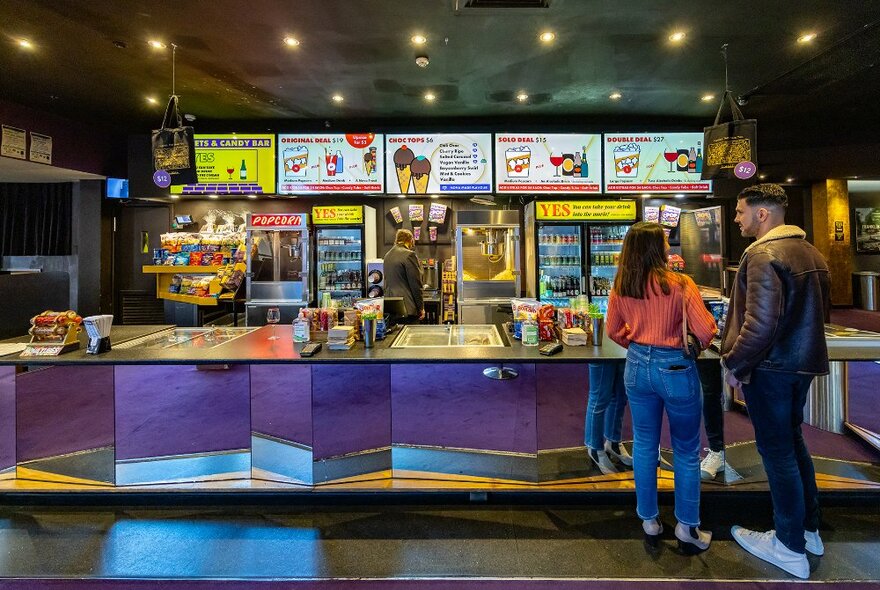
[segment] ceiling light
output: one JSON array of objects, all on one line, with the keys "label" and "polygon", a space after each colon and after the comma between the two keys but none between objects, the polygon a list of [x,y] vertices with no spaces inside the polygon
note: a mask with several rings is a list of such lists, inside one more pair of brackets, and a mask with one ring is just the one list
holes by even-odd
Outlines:
[{"label": "ceiling light", "polygon": [[152,96],[148,96],[147,98],[146,96],[146,100],[149,104],[154,105],[158,104],[158,99]]},{"label": "ceiling light", "polygon": [[702,102],[707,102],[711,101],[715,99],[715,95],[711,94],[706,94],[701,97]]},{"label": "ceiling light", "polygon": [[436,97],[433,93],[429,92],[424,95],[424,99],[427,101],[431,102],[435,100],[437,98]]},{"label": "ceiling light", "polygon": [[817,34],[814,32],[810,32],[804,34],[797,38],[797,42],[803,44],[811,42],[817,38]]},{"label": "ceiling light", "polygon": [[650,198],[652,195],[649,193],[642,193],[640,196],[643,198]]},{"label": "ceiling light", "polygon": [[795,178],[793,177],[787,177],[786,179],[786,183],[790,183],[794,182]]},{"label": "ceiling light", "polygon": [[166,48],[166,44],[160,41],[156,40],[149,40],[148,43],[153,49],[157,49],[157,50]]},{"label": "ceiling light", "polygon": [[427,38],[425,36],[417,34],[418,35],[413,35],[411,38],[411,42],[416,45],[422,45],[426,43],[427,42]]},{"label": "ceiling light", "polygon": [[35,49],[33,43],[27,39],[22,38],[18,40],[18,44],[21,48],[29,50]]},{"label": "ceiling light", "polygon": [[257,195],[255,194],[250,194],[246,196],[250,199],[257,199]]},{"label": "ceiling light", "polygon": [[295,47],[300,45],[300,41],[294,37],[290,36],[286,36],[283,41],[286,45],[290,47]]},{"label": "ceiling light", "polygon": [[676,31],[668,37],[669,41],[673,43],[679,43],[683,41],[686,37],[686,33],[682,31]]},{"label": "ceiling light", "polygon": [[555,33],[551,31],[547,31],[540,34],[539,39],[544,43],[550,43],[554,41],[556,37]]},{"label": "ceiling light", "polygon": [[528,100],[529,96],[524,92],[520,92],[516,97],[520,102],[524,102]]},{"label": "ceiling light", "polygon": [[179,199],[180,197],[179,195],[175,194],[170,194],[169,197],[170,199],[175,200]]},{"label": "ceiling light", "polygon": [[342,95],[338,94],[334,94],[331,98],[334,102],[339,103],[343,102],[344,101],[344,97]]},{"label": "ceiling light", "polygon": [[218,195],[216,194],[210,194],[209,193],[208,198],[213,199],[218,199]]},{"label": "ceiling light", "polygon": [[398,198],[401,199],[405,199],[406,197],[406,195],[398,195]]},{"label": "ceiling light", "polygon": [[618,92],[615,92],[611,94],[610,93],[609,98],[612,100],[619,100],[621,97],[622,99],[622,94]]},{"label": "ceiling light", "polygon": [[767,174],[763,173],[762,173],[758,175],[758,176],[760,180],[763,180],[767,178]]},{"label": "ceiling light", "polygon": [[439,197],[439,195],[435,194],[433,194],[429,196],[431,197],[429,198],[434,199],[438,199]]}]

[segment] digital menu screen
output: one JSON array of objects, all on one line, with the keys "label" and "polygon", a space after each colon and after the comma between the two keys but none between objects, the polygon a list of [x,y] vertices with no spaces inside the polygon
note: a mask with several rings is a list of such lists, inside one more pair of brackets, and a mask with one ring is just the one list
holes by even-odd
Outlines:
[{"label": "digital menu screen", "polygon": [[384,191],[384,180],[383,135],[370,133],[350,134],[278,134],[278,194],[355,193],[379,193]]},{"label": "digital menu screen", "polygon": [[171,194],[270,194],[275,192],[275,136],[271,134],[248,135],[228,134],[217,134],[209,135],[195,134],[194,139],[198,184],[176,185],[170,187]]},{"label": "digital menu screen", "polygon": [[491,134],[425,134],[386,135],[386,193],[393,194],[424,195],[432,194],[487,193],[492,192],[491,146]]},{"label": "digital menu screen", "polygon": [[599,193],[602,188],[602,143],[600,135],[573,134],[495,134],[495,167],[496,193]]},{"label": "digital menu screen", "polygon": [[712,182],[701,180],[703,161],[703,132],[690,133],[654,133],[604,134],[605,193],[708,193],[712,191]]}]

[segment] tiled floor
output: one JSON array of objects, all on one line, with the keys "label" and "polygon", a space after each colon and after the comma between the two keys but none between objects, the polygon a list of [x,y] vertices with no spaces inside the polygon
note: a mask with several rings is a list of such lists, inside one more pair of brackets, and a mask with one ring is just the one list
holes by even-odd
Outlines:
[{"label": "tiled floor", "polygon": [[[93,509],[8,507],[0,509],[0,577],[85,578],[212,578],[271,579],[359,578],[376,579],[435,578],[509,579],[514,578],[736,580],[786,580],[784,573],[742,552],[730,538],[729,527],[735,523],[760,528],[770,526],[770,511],[765,494],[705,494],[702,508],[704,527],[716,533],[711,550],[693,558],[679,553],[669,533],[656,551],[643,543],[639,521],[634,516],[631,497],[624,496],[594,505],[595,496],[582,496],[580,501],[554,505],[490,504],[383,504],[300,506]],[[824,507],[822,533],[828,551],[822,559],[810,557],[814,580],[880,580],[880,506],[850,499],[849,504]],[[675,524],[670,506],[663,506],[662,514],[668,533]]]}]

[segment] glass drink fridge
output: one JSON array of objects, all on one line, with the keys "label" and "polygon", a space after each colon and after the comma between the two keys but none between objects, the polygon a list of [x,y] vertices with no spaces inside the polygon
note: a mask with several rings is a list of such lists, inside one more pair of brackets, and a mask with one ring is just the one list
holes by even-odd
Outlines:
[{"label": "glass drink fridge", "polygon": [[320,307],[326,294],[343,306],[352,306],[355,300],[365,297],[366,280],[365,260],[377,258],[377,246],[375,209],[367,206],[349,206],[331,207],[313,207],[313,221],[315,225],[316,249],[317,303]]}]

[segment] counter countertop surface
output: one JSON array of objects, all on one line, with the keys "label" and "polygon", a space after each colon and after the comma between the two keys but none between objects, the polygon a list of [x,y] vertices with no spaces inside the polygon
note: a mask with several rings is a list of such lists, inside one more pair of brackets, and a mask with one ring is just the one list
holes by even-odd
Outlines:
[{"label": "counter countertop surface", "polygon": [[[280,325],[275,328],[279,340],[268,340],[272,329],[266,326],[215,347],[202,349],[145,349],[141,348],[115,349],[100,355],[86,354],[86,338],[84,333],[80,335],[81,349],[55,357],[34,357],[24,358],[14,355],[0,356],[0,365],[123,364],[203,364],[244,363],[248,364],[281,363],[294,361],[314,363],[427,363],[460,362],[475,363],[498,362],[521,363],[578,363],[594,361],[601,362],[625,358],[625,350],[606,337],[602,346],[564,347],[563,351],[553,356],[540,355],[537,347],[525,347],[518,341],[510,339],[511,346],[502,348],[484,347],[436,347],[391,349],[396,333],[377,343],[373,349],[365,349],[362,342],[357,342],[349,351],[329,351],[325,342],[321,351],[309,358],[301,358],[298,352],[305,344],[292,342],[292,326]],[[844,343],[837,339],[833,346],[829,346],[829,356],[832,361],[880,360],[880,341]],[[111,333],[111,342],[117,344],[173,327],[168,325],[114,326]],[[707,350],[700,358],[706,361],[718,360],[718,354]],[[23,336],[2,342],[27,342],[30,338]]]}]

